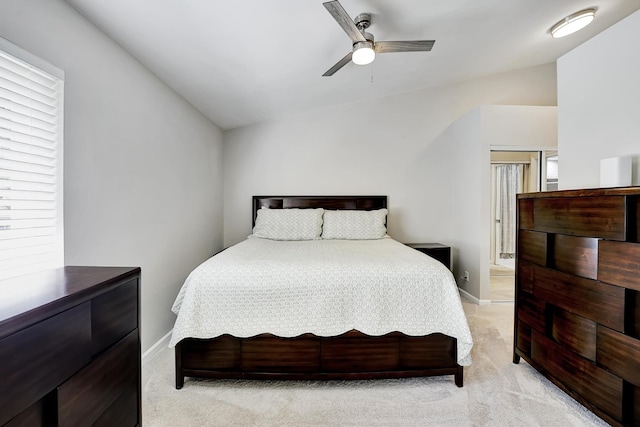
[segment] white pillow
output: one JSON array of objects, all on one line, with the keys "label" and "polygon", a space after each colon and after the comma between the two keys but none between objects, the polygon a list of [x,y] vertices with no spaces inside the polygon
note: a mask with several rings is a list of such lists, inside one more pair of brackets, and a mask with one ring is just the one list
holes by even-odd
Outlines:
[{"label": "white pillow", "polygon": [[278,209],[263,209],[258,210],[255,224],[252,236],[257,237],[274,240],[309,240],[320,239],[322,231],[323,215],[323,208],[311,209],[300,209],[296,208]]},{"label": "white pillow", "polygon": [[371,211],[357,210],[326,210],[324,213],[324,219],[322,235],[322,239],[334,239],[355,240],[378,239],[386,237],[386,221],[387,209],[380,209]]}]

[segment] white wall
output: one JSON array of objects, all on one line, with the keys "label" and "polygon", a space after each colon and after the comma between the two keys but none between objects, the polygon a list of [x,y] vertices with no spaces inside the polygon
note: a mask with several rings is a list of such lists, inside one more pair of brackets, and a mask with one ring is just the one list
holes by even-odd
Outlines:
[{"label": "white wall", "polygon": [[[483,245],[489,244],[489,239],[482,241],[481,224],[484,217],[482,210],[481,189],[484,173],[490,166],[490,159],[485,158],[485,150],[482,139],[482,109],[478,106],[450,125],[437,139],[435,144],[445,146],[441,157],[448,159],[449,172],[446,179],[451,182],[451,191],[438,202],[443,207],[442,212],[443,218],[448,224],[447,232],[448,236],[447,243],[452,246],[453,260],[452,270],[460,288],[480,301],[482,300],[480,281],[480,259]],[[466,270],[470,273],[470,281],[466,282],[460,278]]]},{"label": "white wall", "polygon": [[64,149],[65,211],[65,259],[67,265],[121,265],[142,267],[142,343],[145,350],[171,329],[175,320],[169,308],[188,272],[222,246],[222,134],[220,130],[93,25],[61,0],[2,0],[0,16],[0,36],[49,62],[65,71],[65,145]]},{"label": "white wall", "polygon": [[[451,163],[450,167],[456,172],[451,174],[452,192],[440,200],[444,206],[451,206],[444,213],[450,219],[449,242],[455,250],[453,271],[461,288],[482,303],[490,301],[489,269],[491,240],[491,182],[490,165],[492,148],[505,147],[549,148],[557,146],[557,109],[553,106],[527,106],[483,105],[476,108],[449,126],[435,142],[436,145],[446,147],[441,157]],[[459,280],[465,270],[471,275],[469,282]]]},{"label": "white wall", "polygon": [[594,37],[558,60],[559,171],[559,188],[566,189],[599,187],[599,168],[601,159],[620,156],[633,156],[634,161],[633,185],[640,185],[640,89],[640,51],[638,45],[640,38],[640,10]]},{"label": "white wall", "polygon": [[[452,215],[452,194],[456,193],[455,176],[465,176],[463,186],[476,185],[481,177],[489,180],[489,153],[481,154],[482,146],[470,146],[452,150],[453,139],[444,141],[439,137],[453,122],[480,104],[555,105],[556,95],[555,64],[547,65],[496,75],[448,86],[433,88],[296,116],[225,132],[224,169],[224,207],[225,245],[237,243],[251,233],[251,195],[380,194],[390,196],[389,234],[401,242],[438,242],[454,245],[454,266],[456,246],[464,237],[453,239],[452,229],[468,227],[468,218],[478,222],[486,214],[478,211],[479,202],[459,216]],[[479,186],[474,198],[481,198]],[[480,233],[478,229],[470,229],[468,233]]]}]

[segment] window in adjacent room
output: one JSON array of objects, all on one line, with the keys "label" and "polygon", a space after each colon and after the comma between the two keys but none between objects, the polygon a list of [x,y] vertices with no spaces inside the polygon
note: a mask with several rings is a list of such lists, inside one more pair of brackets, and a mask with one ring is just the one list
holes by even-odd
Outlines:
[{"label": "window in adjacent room", "polygon": [[63,109],[64,75],[62,71],[5,40],[0,37],[0,280],[64,265],[62,160],[63,148]]}]

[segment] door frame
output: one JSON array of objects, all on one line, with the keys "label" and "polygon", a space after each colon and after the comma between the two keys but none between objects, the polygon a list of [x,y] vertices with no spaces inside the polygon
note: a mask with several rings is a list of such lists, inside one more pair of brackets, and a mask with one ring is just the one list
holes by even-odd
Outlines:
[{"label": "door frame", "polygon": [[[509,152],[539,152],[537,169],[538,169],[536,188],[540,191],[546,191],[546,179],[542,179],[546,176],[546,152],[552,152],[558,156],[558,146],[518,146],[496,145],[490,145],[490,153],[494,151]],[[496,177],[494,165],[490,159],[491,175],[490,173],[491,197],[490,228],[490,235],[489,258],[484,261],[488,264],[495,261],[496,252],[495,235],[496,226],[495,221],[495,197]],[[489,267],[484,270],[490,272]],[[489,280],[487,280],[486,284],[489,284]]]}]

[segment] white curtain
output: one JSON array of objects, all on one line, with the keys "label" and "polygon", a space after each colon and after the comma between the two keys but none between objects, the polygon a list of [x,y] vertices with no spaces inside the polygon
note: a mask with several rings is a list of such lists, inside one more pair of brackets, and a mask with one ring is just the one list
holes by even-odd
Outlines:
[{"label": "white curtain", "polygon": [[500,223],[499,223],[501,239],[500,240],[499,256],[503,259],[507,259],[514,258],[515,254],[516,210],[516,193],[522,193],[524,169],[522,164],[505,164],[497,167],[497,176],[499,191],[499,198],[498,202]]}]

